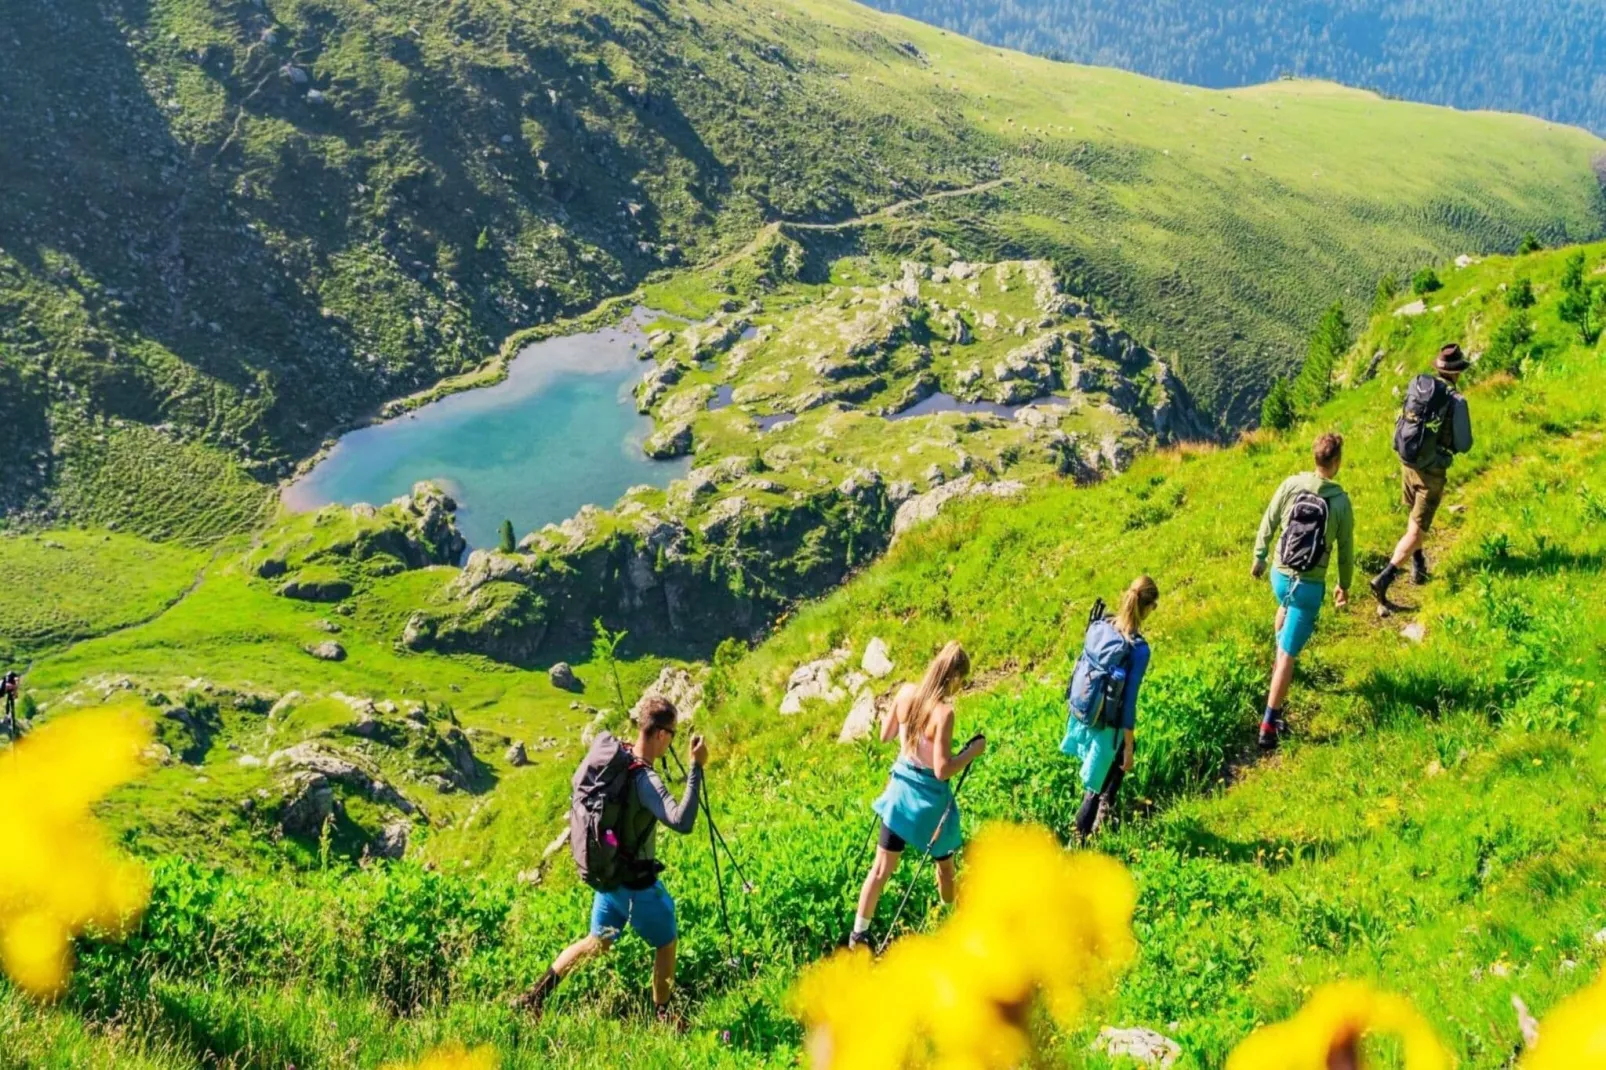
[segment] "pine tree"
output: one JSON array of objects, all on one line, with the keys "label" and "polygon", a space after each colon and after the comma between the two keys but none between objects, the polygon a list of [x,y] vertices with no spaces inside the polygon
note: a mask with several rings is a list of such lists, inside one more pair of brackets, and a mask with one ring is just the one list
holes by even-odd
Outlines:
[{"label": "pine tree", "polygon": [[1261,426],[1280,431],[1289,429],[1295,421],[1297,414],[1288,380],[1280,379],[1274,381],[1262,405]]},{"label": "pine tree", "polygon": [[505,554],[515,553],[517,547],[513,525],[511,519],[504,519],[500,531],[500,551]]},{"label": "pine tree", "polygon": [[1324,314],[1312,334],[1306,360],[1291,389],[1293,403],[1297,410],[1303,411],[1324,403],[1331,395],[1333,374],[1339,362],[1351,345],[1350,328],[1341,303],[1335,302]]},{"label": "pine tree", "polygon": [[1377,283],[1372,306],[1372,315],[1377,315],[1385,311],[1397,295],[1399,290],[1398,279],[1392,271],[1383,275]]},{"label": "pine tree", "polygon": [[1505,302],[1508,308],[1514,310],[1522,310],[1532,307],[1535,303],[1535,297],[1531,282],[1527,277],[1517,279],[1508,289],[1505,298]]},{"label": "pine tree", "polygon": [[1518,255],[1526,255],[1540,250],[1544,247],[1534,232],[1528,232],[1525,235],[1518,250]]},{"label": "pine tree", "polygon": [[1434,270],[1430,267],[1421,269],[1413,276],[1412,285],[1412,292],[1418,296],[1424,296],[1442,288],[1442,283]]}]

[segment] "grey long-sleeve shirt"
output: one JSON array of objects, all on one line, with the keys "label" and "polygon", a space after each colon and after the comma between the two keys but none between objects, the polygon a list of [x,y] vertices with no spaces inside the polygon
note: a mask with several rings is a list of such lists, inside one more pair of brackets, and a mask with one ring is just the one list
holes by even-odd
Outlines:
[{"label": "grey long-sleeve shirt", "polygon": [[700,799],[703,776],[703,767],[694,763],[689,770],[683,798],[677,803],[658,774],[650,768],[644,770],[636,779],[637,798],[642,807],[655,818],[645,835],[641,846],[636,853],[636,859],[644,861],[655,859],[655,846],[657,827],[661,824],[680,834],[689,834],[694,828]]}]

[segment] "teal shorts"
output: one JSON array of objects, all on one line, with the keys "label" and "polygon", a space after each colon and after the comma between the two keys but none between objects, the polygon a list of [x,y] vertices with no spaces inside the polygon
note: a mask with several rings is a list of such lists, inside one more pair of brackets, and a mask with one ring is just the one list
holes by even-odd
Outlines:
[{"label": "teal shorts", "polygon": [[1325,601],[1325,584],[1291,577],[1277,568],[1271,572],[1271,589],[1280,606],[1286,609],[1284,621],[1278,633],[1279,649],[1291,657],[1298,657],[1312,636]]},{"label": "teal shorts", "polygon": [[675,903],[661,883],[655,883],[643,891],[621,888],[606,892],[598,891],[594,895],[590,931],[591,935],[617,941],[627,925],[638,933],[649,946],[658,949],[676,941],[677,927]]},{"label": "teal shorts", "polygon": [[1065,736],[1060,746],[1061,752],[1067,756],[1079,758],[1082,763],[1081,774],[1084,790],[1091,792],[1100,792],[1119,753],[1121,731],[1113,726],[1092,729],[1085,724],[1072,712],[1068,718]]}]

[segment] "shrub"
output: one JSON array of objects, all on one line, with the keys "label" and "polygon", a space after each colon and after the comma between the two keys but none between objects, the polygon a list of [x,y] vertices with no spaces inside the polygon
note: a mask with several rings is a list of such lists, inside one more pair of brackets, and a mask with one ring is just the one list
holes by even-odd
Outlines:
[{"label": "shrub", "polygon": [[1371,312],[1374,317],[1387,309],[1399,292],[1399,284],[1395,273],[1389,272],[1380,278],[1375,289]]},{"label": "shrub", "polygon": [[1535,233],[1530,231],[1526,233],[1518,249],[1518,255],[1527,255],[1541,250],[1544,248],[1542,244]]},{"label": "shrub", "polygon": [[510,554],[516,552],[517,546],[513,524],[510,519],[504,519],[501,526],[499,548],[501,553]]},{"label": "shrub", "polygon": [[1514,310],[1520,310],[1532,307],[1535,303],[1535,298],[1531,282],[1528,278],[1524,277],[1516,280],[1507,291],[1505,297],[1505,303],[1508,308]]},{"label": "shrub", "polygon": [[1431,267],[1422,269],[1413,276],[1412,283],[1412,293],[1418,296],[1424,296],[1442,288],[1442,282]]}]

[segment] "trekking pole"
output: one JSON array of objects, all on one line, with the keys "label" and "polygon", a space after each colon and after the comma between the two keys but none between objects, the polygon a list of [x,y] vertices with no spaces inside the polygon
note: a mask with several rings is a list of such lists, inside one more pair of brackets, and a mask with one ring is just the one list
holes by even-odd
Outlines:
[{"label": "trekking pole", "polygon": [[[911,878],[881,945],[876,951],[877,956],[881,955],[890,944],[896,927],[918,881],[918,875]],[[955,806],[945,810],[929,842],[923,850],[923,861],[928,861],[950,813],[957,813]],[[973,760],[962,772],[953,792],[953,799],[955,803],[974,765]]]},{"label": "trekking pole", "polygon": [[[709,825],[712,837],[717,841],[718,846],[724,850],[727,858],[743,886],[744,894],[751,894],[756,886],[748,878],[739,861],[714,820],[711,808],[710,795],[705,781],[700,801],[702,810]],[[678,754],[671,750],[669,754],[673,757],[684,781],[688,773]]]},{"label": "trekking pole", "polygon": [[[728,963],[734,966],[740,962],[734,952],[732,931],[729,920],[728,904],[726,898],[719,850],[722,839],[716,828],[709,805],[705,786],[699,801],[709,831],[710,847],[715,873],[720,914],[726,943]],[[674,751],[670,749],[669,754],[673,757],[684,779],[689,775],[685,766]],[[728,844],[724,849],[730,855]],[[734,864],[734,856],[730,856]]]}]

